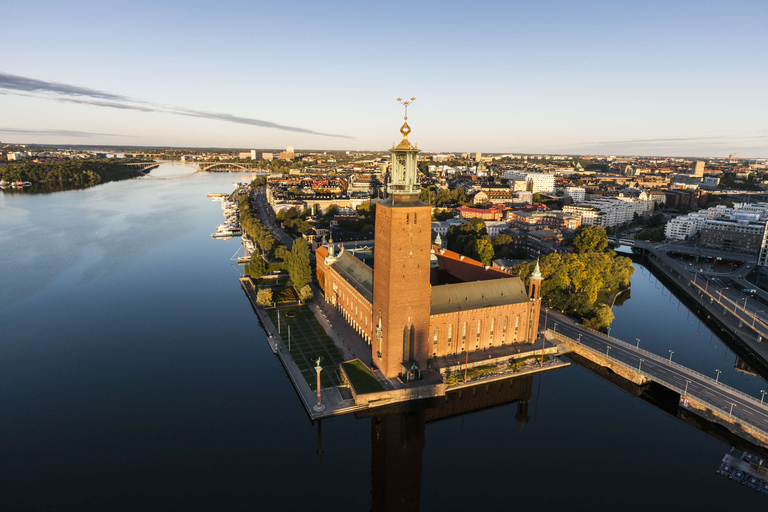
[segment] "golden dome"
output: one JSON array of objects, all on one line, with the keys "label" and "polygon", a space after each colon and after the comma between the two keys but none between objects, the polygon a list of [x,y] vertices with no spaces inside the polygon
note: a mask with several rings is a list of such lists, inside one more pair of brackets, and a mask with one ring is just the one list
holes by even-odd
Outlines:
[{"label": "golden dome", "polygon": [[403,125],[400,130],[400,131],[403,135],[404,138],[407,139],[408,135],[411,131],[411,130],[406,120]]}]

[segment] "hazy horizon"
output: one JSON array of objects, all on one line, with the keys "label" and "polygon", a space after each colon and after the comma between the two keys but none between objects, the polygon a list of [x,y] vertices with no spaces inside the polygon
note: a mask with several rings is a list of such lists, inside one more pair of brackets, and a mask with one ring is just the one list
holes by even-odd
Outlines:
[{"label": "hazy horizon", "polygon": [[23,23],[7,23],[3,32],[15,51],[6,53],[0,75],[1,139],[21,143],[68,144],[74,140],[96,144],[189,147],[315,147],[355,151],[387,148],[398,139],[404,111],[394,98],[415,96],[418,100],[408,109],[412,140],[429,152],[589,154],[685,157],[768,157],[768,104],[763,93],[768,71],[760,64],[768,47],[768,36],[760,23],[768,18],[768,3],[754,1],[621,3],[598,0],[580,2],[494,3],[424,2],[381,5],[356,2],[255,4],[230,2],[214,6],[138,1],[128,10],[116,5],[43,1],[35,4],[14,3],[5,10],[9,20],[35,19],[35,31]]}]

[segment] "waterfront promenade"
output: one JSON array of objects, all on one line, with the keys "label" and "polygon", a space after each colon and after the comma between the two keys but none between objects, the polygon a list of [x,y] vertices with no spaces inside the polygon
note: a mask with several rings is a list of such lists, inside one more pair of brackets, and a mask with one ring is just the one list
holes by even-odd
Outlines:
[{"label": "waterfront promenade", "polygon": [[764,446],[768,445],[768,404],[761,403],[761,397],[751,397],[740,391],[720,383],[717,378],[708,377],[674,362],[672,353],[664,357],[612,337],[584,328],[565,315],[549,310],[546,328],[558,340],[584,356],[619,373],[624,373],[638,383],[654,381],[680,394],[682,398],[687,398],[691,408],[702,411],[707,419],[723,424],[734,433]]}]

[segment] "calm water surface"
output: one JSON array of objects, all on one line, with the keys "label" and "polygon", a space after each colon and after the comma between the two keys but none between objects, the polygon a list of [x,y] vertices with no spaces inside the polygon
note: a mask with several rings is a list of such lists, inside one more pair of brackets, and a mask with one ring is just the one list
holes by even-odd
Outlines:
[{"label": "calm water surface", "polygon": [[[239,245],[208,236],[222,220],[220,206],[205,197],[208,192],[229,192],[237,174],[189,174],[189,169],[167,164],[143,179],[107,184],[87,190],[38,195],[0,193],[0,510],[413,510],[435,511],[518,508],[585,510],[712,509],[737,506],[768,506],[767,499],[714,473],[728,447],[576,365],[495,389],[471,391],[439,407],[373,418],[344,417],[323,421],[321,433],[307,418],[278,360],[269,351],[264,335],[237,281],[239,270],[230,260]],[[617,308],[612,334],[661,355],[710,375],[720,368],[722,381],[758,397],[763,380],[734,370],[734,355],[652,277],[636,266],[631,298]]]}]

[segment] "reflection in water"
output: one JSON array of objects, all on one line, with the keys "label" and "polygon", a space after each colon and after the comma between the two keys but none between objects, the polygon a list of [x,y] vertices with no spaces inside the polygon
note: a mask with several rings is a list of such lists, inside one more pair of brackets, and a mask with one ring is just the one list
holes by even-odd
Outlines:
[{"label": "reflection in water", "polygon": [[420,507],[422,460],[427,423],[434,422],[515,402],[519,403],[515,417],[521,428],[528,420],[528,406],[531,396],[533,376],[527,376],[488,383],[449,393],[443,398],[424,401],[414,404],[404,404],[400,410],[386,414],[374,415],[371,419],[371,441],[372,511],[418,511]]}]

